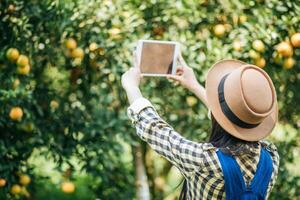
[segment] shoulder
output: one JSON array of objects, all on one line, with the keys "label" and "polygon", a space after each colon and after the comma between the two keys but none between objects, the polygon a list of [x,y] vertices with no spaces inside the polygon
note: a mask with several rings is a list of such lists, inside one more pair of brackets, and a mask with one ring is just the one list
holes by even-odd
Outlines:
[{"label": "shoulder", "polygon": [[273,162],[276,168],[277,166],[278,168],[279,162],[279,156],[277,148],[274,143],[273,143],[270,141],[264,140],[262,140],[258,142],[263,146],[261,147],[263,147],[269,152],[272,158]]},{"label": "shoulder", "polygon": [[270,141],[264,140],[260,140],[259,142],[262,146],[263,147],[271,153],[278,153],[277,148],[274,143],[273,143]]}]

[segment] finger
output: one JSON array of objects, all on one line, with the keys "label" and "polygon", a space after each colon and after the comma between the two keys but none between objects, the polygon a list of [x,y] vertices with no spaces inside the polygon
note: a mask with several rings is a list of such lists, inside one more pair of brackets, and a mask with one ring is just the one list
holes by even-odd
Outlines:
[{"label": "finger", "polygon": [[176,72],[183,72],[184,71],[183,68],[178,68],[177,67]]},{"label": "finger", "polygon": [[133,52],[133,66],[137,68],[138,67],[137,54],[135,49]]},{"label": "finger", "polygon": [[182,57],[181,53],[179,53],[177,58],[179,63],[182,64]]},{"label": "finger", "polygon": [[179,55],[179,60],[181,64],[182,64],[184,68],[188,67],[188,66],[185,61],[181,53]]},{"label": "finger", "polygon": [[178,56],[178,61],[179,59],[180,63],[183,63],[183,59],[181,51]]},{"label": "finger", "polygon": [[167,78],[172,80],[179,81],[179,83],[182,79],[182,77],[178,75],[167,75]]},{"label": "finger", "polygon": [[183,73],[183,71],[181,70],[177,70],[176,73],[176,75],[182,75]]},{"label": "finger", "polygon": [[180,65],[176,67],[176,73],[177,75],[181,75],[184,71],[183,67]]}]

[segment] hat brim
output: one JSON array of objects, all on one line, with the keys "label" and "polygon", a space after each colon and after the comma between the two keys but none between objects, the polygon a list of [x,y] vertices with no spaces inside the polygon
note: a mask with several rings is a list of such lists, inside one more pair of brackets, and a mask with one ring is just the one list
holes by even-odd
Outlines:
[{"label": "hat brim", "polygon": [[206,92],[208,105],[213,115],[216,120],[221,126],[225,130],[232,135],[243,140],[250,141],[257,141],[262,139],[269,135],[272,131],[276,124],[278,115],[278,107],[276,99],[275,104],[272,109],[270,115],[265,118],[259,125],[254,128],[243,128],[238,126],[234,124],[226,117],[221,109],[218,96],[218,86],[223,76],[237,68],[241,67],[247,63],[237,60],[233,60],[223,60],[215,63],[209,71],[207,75],[205,87],[206,87]]}]

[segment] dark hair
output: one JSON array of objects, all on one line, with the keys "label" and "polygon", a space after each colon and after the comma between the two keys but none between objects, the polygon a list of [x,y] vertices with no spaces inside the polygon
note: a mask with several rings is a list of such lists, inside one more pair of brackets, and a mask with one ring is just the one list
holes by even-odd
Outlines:
[{"label": "dark hair", "polygon": [[[243,140],[240,139],[233,136],[226,131],[221,126],[216,120],[212,114],[211,113],[211,118],[212,126],[209,141],[211,143],[216,147],[220,149],[222,152],[227,154],[234,155],[249,154],[254,156],[252,149],[252,148],[257,147],[258,143],[259,142],[251,142]],[[187,182],[188,181],[184,180],[182,190],[179,198],[180,200],[184,200],[186,199],[187,187]]]},{"label": "dark hair", "polygon": [[234,155],[246,154],[250,154],[252,155],[254,153],[252,149],[258,146],[258,142],[256,142],[246,141],[235,137],[230,134],[220,126],[220,125],[216,120],[212,114],[211,116],[212,126],[210,138],[209,137],[209,142],[213,144],[213,146],[217,147],[218,148],[224,153]]}]

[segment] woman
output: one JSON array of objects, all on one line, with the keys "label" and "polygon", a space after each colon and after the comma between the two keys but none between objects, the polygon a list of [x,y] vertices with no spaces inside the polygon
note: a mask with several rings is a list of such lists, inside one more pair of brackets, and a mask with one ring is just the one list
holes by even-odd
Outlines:
[{"label": "woman", "polygon": [[133,67],[122,75],[122,85],[126,92],[130,103],[127,112],[136,128],[138,136],[145,141],[158,153],[163,156],[179,169],[185,180],[180,199],[249,199],[267,199],[270,194],[278,173],[279,157],[274,144],[261,140],[270,134],[276,123],[278,114],[276,97],[276,93],[272,82],[268,75],[260,68],[237,60],[222,60],[213,65],[208,73],[205,88],[199,84],[192,69],[188,67],[180,54],[179,59],[179,66],[176,75],[168,75],[168,78],[173,79],[192,92],[209,108],[212,122],[212,130],[209,142],[198,143],[185,139],[160,117],[149,100],[143,98],[138,86],[140,82],[141,76],[135,59]]}]

